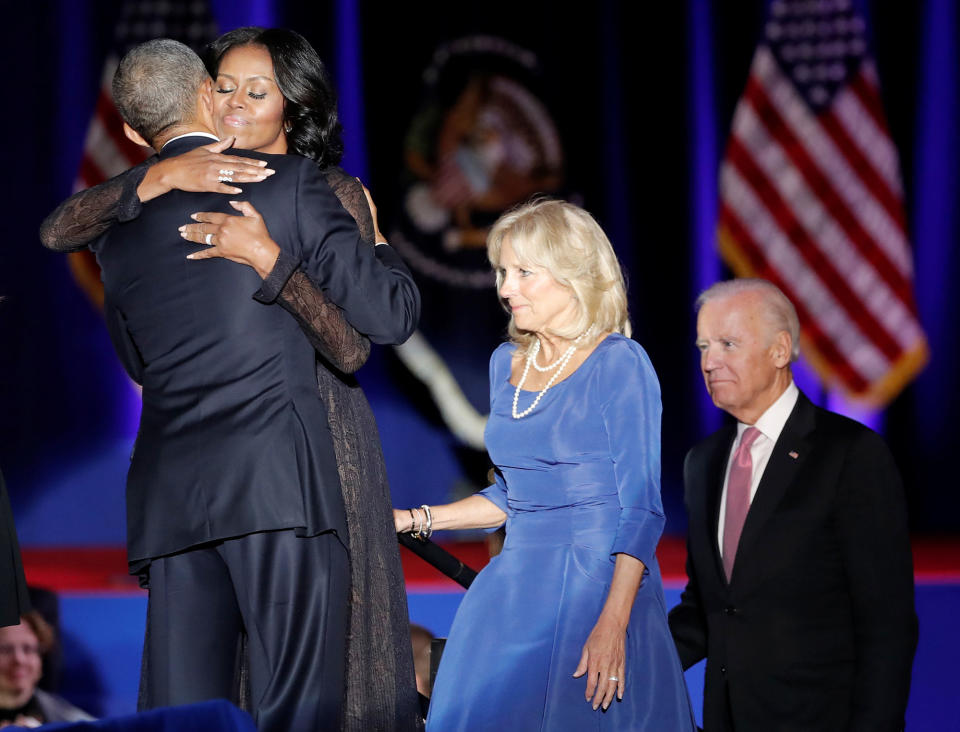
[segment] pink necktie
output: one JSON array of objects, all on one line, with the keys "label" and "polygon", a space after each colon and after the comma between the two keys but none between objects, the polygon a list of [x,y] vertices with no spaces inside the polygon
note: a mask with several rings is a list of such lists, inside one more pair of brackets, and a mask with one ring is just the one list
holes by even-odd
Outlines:
[{"label": "pink necktie", "polygon": [[749,427],[744,432],[734,454],[729,474],[726,497],[722,556],[724,569],[728,582],[731,577],[738,545],[744,524],[750,505],[750,492],[753,466],[750,449],[755,440],[762,434],[756,427]]}]

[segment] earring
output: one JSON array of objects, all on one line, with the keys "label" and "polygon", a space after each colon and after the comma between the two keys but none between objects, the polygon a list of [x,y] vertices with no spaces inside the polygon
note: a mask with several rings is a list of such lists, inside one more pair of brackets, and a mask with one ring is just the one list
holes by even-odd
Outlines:
[{"label": "earring", "polygon": [[290,133],[292,129],[292,125],[290,123],[286,123],[284,127],[285,134],[286,133]]}]

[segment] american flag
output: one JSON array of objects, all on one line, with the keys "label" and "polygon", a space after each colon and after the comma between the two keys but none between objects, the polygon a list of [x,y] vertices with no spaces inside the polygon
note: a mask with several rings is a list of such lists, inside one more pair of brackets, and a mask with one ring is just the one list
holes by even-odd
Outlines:
[{"label": "american flag", "polygon": [[[182,42],[197,51],[217,36],[217,29],[206,0],[125,0],[121,8],[111,51],[105,63],[95,110],[89,126],[74,190],[78,191],[102,182],[143,161],[153,152],[128,140],[123,133],[123,121],[113,103],[111,91],[112,80],[120,59],[133,46],[154,38],[171,38]],[[95,258],[86,251],[71,255],[70,266],[75,278],[95,303],[102,306],[102,287]]]},{"label": "american flag", "polygon": [[774,0],[769,7],[763,37],[755,54],[745,90],[735,110],[731,133],[720,174],[719,238],[721,254],[737,275],[762,277],[776,283],[795,304],[801,321],[804,354],[828,384],[861,401],[881,406],[895,396],[924,365],[929,354],[913,296],[913,269],[906,229],[898,158],[883,113],[876,69],[868,53],[865,22],[848,0]]}]

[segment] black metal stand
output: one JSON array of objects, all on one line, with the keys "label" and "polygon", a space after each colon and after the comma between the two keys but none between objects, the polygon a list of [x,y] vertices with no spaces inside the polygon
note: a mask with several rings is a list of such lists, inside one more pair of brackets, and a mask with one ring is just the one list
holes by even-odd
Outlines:
[{"label": "black metal stand", "polygon": [[469,588],[478,573],[448,552],[428,539],[415,539],[409,534],[398,534],[398,542],[407,548],[436,569],[465,588]]}]

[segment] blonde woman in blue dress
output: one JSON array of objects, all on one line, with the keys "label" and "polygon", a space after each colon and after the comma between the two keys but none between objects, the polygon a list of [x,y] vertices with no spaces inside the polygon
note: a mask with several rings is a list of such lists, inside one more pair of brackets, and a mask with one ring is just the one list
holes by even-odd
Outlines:
[{"label": "blonde woman in blue dress", "polygon": [[459,606],[439,667],[427,722],[427,731],[490,730],[642,730],[675,732],[696,729],[677,653],[668,629],[661,579],[654,552],[665,523],[659,491],[661,402],[657,377],[644,350],[630,338],[623,276],[609,240],[588,212],[565,202],[539,199],[501,216],[488,237],[488,255],[496,272],[499,295],[510,317],[508,342],[495,349],[490,362],[491,413],[485,434],[487,449],[496,467],[496,483],[477,495],[450,504],[394,511],[397,532],[507,527],[504,550],[481,572]]}]

